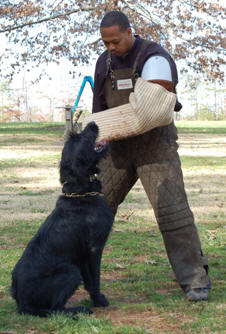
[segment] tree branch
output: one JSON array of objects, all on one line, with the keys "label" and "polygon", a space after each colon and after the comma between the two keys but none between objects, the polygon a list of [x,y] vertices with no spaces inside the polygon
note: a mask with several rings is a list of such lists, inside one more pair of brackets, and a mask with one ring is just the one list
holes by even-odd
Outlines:
[{"label": "tree branch", "polygon": [[102,40],[100,36],[99,38],[98,38],[94,41],[86,44],[86,46],[91,46],[97,43]]},{"label": "tree branch", "polygon": [[153,18],[150,13],[142,4],[138,3],[135,5],[131,4],[128,0],[122,0],[122,1],[125,5],[126,6],[130,9],[136,12],[137,12],[137,9],[140,9],[141,13],[142,16],[148,20],[152,22],[153,25],[157,25],[160,24],[160,21],[156,22]]},{"label": "tree branch", "polygon": [[130,3],[129,4],[129,0],[121,0],[128,8],[132,10],[136,13],[138,8],[141,12],[141,15],[147,20],[151,22],[153,25],[154,26],[158,26],[161,34],[164,39],[167,39],[165,34],[160,26],[160,21],[158,17],[158,22],[154,20],[150,13],[143,5],[139,3],[135,5],[134,5]]},{"label": "tree branch", "polygon": [[[61,17],[65,17],[78,12],[81,11],[80,7],[79,9],[75,9],[73,10],[67,11],[64,13],[55,15],[48,17],[32,22],[32,21],[19,25],[7,27],[7,28],[0,30],[0,33],[10,32],[14,30],[20,29],[26,26],[29,26],[38,24],[49,21],[49,20],[53,20]],[[81,10],[84,11],[90,11],[95,10],[95,7],[88,7]]]}]

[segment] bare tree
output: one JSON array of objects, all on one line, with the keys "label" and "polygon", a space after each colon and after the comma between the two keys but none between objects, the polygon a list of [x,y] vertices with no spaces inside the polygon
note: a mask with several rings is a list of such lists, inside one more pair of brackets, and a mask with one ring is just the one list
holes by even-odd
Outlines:
[{"label": "bare tree", "polygon": [[99,25],[102,17],[107,10],[117,9],[124,11],[129,17],[135,32],[143,37],[161,43],[176,60],[185,59],[185,65],[183,71],[194,71],[205,76],[207,80],[218,81],[222,82],[224,78],[221,66],[224,64],[225,30],[222,25],[226,10],[215,0],[141,0],[82,0],[78,1],[72,0],[20,0],[16,1],[6,0],[1,0],[0,9],[0,37],[2,41],[6,39],[6,45],[2,42],[3,47],[0,56],[0,74],[10,78],[24,66],[29,68],[54,61],[58,63],[60,59],[65,58],[72,62],[71,69],[79,63],[89,63],[95,55],[104,50],[99,35]]}]

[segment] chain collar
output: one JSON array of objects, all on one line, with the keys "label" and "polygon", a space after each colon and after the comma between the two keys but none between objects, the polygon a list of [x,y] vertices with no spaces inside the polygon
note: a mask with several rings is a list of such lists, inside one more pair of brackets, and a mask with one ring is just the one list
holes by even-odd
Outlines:
[{"label": "chain collar", "polygon": [[94,196],[98,195],[100,196],[104,196],[104,194],[99,192],[88,192],[83,194],[71,193],[64,193],[62,194],[66,197],[70,197],[77,198],[75,197],[79,198],[78,197]]}]

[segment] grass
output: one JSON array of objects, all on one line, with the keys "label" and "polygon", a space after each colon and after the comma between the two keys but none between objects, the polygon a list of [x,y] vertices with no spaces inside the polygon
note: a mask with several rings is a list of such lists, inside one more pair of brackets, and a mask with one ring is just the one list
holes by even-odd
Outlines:
[{"label": "grass", "polygon": [[179,133],[189,133],[198,134],[196,133],[203,134],[226,134],[226,121],[175,121]]},{"label": "grass", "polygon": [[0,129],[1,133],[6,134],[14,135],[15,134],[33,134],[31,135],[37,134],[41,134],[50,136],[63,135],[65,129],[63,121],[62,123],[35,122],[33,123],[29,123],[19,122],[21,123],[15,122],[17,123],[0,123]]},{"label": "grass", "polygon": [[[104,251],[102,266],[102,289],[111,302],[107,309],[94,309],[95,314],[90,317],[80,316],[77,321],[60,314],[45,319],[29,316],[22,316],[17,313],[15,301],[10,297],[9,289],[11,280],[11,272],[27,243],[53,208],[60,190],[58,168],[63,142],[64,125],[55,123],[19,123],[0,124],[0,184],[1,188],[0,203],[0,334],[34,334],[39,333],[76,334],[99,333],[103,334],[190,333],[226,333],[225,312],[226,291],[225,286],[226,269],[225,252],[226,203],[225,140],[225,122],[188,122],[178,121],[180,152],[188,198],[196,219],[203,249],[210,262],[210,272],[213,288],[208,302],[192,303],[187,302],[176,282],[167,258],[161,235],[156,225],[155,217],[140,183],[138,181],[118,210],[113,229]],[[92,305],[82,286],[70,300],[71,305],[77,304]]]},{"label": "grass", "polygon": [[190,167],[191,168],[204,168],[207,166],[208,166],[208,170],[212,169],[215,171],[218,169],[224,168],[226,164],[226,157],[212,157],[204,156],[206,157],[200,156],[196,156],[191,159],[192,158],[188,156],[184,156],[181,158],[182,164],[182,165],[186,167],[186,168]]}]

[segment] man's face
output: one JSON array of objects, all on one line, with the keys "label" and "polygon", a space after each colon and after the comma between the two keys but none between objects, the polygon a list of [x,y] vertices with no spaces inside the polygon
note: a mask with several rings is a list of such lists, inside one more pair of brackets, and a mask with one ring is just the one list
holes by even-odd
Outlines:
[{"label": "man's face", "polygon": [[113,25],[115,26],[107,27],[102,27],[100,30],[102,39],[108,51],[110,51],[113,55],[118,56],[122,56],[126,53],[132,48],[133,44],[133,40],[134,40],[131,28],[127,28],[124,32],[120,31],[120,27],[117,25]]}]

